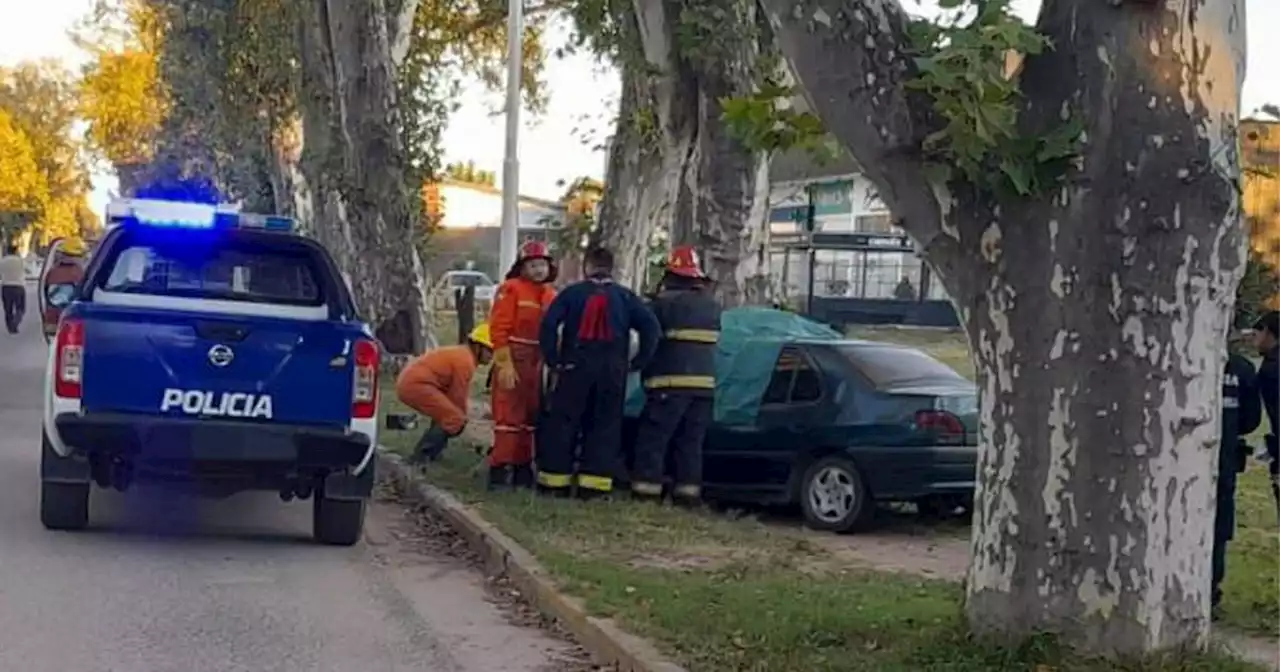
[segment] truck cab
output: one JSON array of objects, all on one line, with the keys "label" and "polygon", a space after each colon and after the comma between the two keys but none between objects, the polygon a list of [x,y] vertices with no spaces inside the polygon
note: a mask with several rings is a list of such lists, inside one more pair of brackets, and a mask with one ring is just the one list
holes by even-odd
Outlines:
[{"label": "truck cab", "polygon": [[41,519],[48,529],[78,529],[87,525],[91,486],[123,491],[142,480],[218,497],[246,490],[276,490],[283,499],[313,499],[313,536],[322,543],[352,545],[361,537],[367,499],[372,491],[377,440],[379,344],[358,314],[347,285],[328,252],[316,242],[294,233],[287,218],[245,214],[226,206],[141,199],[113,203],[111,224],[60,316],[47,361],[41,476]]}]

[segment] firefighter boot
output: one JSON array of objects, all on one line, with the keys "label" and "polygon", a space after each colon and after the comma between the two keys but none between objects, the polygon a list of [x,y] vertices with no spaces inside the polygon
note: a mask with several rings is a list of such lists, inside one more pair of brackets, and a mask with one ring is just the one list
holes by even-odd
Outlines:
[{"label": "firefighter boot", "polygon": [[488,477],[486,485],[486,489],[490,491],[506,487],[509,482],[509,469],[506,464],[501,466],[490,466],[488,470]]},{"label": "firefighter boot", "polygon": [[696,485],[681,484],[674,487],[672,491],[672,500],[675,505],[682,508],[692,510],[700,510],[704,507],[701,498],[701,488]]},{"label": "firefighter boot", "polygon": [[528,489],[533,487],[534,483],[534,473],[531,464],[520,464],[514,466],[512,472],[512,486],[517,489]]}]

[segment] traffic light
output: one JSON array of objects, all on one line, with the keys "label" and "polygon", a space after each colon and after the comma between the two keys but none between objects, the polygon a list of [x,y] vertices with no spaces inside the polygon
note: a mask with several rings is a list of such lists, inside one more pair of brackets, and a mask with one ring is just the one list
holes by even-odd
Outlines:
[{"label": "traffic light", "polygon": [[424,206],[424,212],[430,224],[435,225],[439,225],[443,220],[445,213],[445,200],[440,185],[436,183],[425,185],[423,190]]}]

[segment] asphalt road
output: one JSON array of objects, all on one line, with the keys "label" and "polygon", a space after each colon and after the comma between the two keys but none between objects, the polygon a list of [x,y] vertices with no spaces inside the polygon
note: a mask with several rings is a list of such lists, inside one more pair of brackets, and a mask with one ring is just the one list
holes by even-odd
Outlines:
[{"label": "asphalt road", "polygon": [[274,493],[251,493],[219,501],[187,499],[146,489],[125,494],[94,492],[91,530],[73,533],[44,531],[38,520],[38,461],[44,345],[33,303],[21,333],[14,337],[0,330],[0,670],[7,672],[348,672],[512,672],[565,669],[556,662],[569,647],[541,631],[515,625],[504,610],[487,600],[482,576],[459,561],[422,551],[399,506],[382,501],[372,508],[365,543],[352,548],[323,547],[310,542],[310,502],[283,504]]}]

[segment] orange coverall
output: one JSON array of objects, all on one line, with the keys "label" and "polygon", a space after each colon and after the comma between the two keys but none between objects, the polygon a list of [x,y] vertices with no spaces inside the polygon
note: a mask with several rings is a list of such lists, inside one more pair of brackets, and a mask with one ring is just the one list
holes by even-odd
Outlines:
[{"label": "orange coverall", "polygon": [[555,290],[548,283],[536,283],[522,277],[503,281],[494,300],[489,321],[494,350],[494,366],[501,366],[507,357],[515,369],[519,381],[513,389],[504,389],[495,375],[491,401],[494,426],[494,441],[489,460],[490,467],[530,465],[533,458],[533,437],[540,403],[542,364],[538,341],[539,329],[544,312],[555,296]]},{"label": "orange coverall", "polygon": [[396,380],[396,394],[403,403],[437,423],[449,436],[458,435],[466,425],[469,389],[478,365],[469,345],[455,345],[430,351],[418,357],[405,367]]}]

